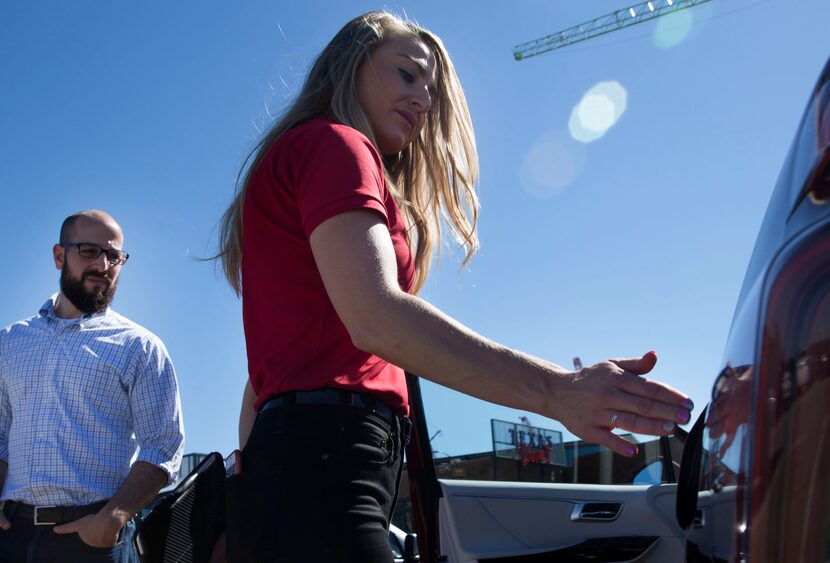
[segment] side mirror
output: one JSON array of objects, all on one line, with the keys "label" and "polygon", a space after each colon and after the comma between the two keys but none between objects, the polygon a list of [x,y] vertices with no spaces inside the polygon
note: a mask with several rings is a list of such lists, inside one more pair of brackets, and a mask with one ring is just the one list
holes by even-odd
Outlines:
[{"label": "side mirror", "polygon": [[417,535],[414,533],[409,533],[405,536],[404,547],[404,563],[415,563],[420,560],[417,551]]}]

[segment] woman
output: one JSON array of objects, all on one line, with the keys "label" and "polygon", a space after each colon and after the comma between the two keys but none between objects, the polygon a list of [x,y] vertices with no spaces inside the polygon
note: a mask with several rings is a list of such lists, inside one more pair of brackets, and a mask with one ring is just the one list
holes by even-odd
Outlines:
[{"label": "woman", "polygon": [[222,220],[221,254],[224,271],[233,289],[242,296],[250,379],[244,395],[240,426],[243,470],[230,482],[228,548],[231,561],[392,561],[385,536],[397,493],[403,443],[406,439],[408,406],[404,369],[475,397],[559,419],[573,434],[631,456],[637,448],[610,432],[615,427],[638,433],[667,434],[689,419],[690,401],[680,393],[635,375],[649,372],[657,358],[651,353],[639,359],[607,361],[574,373],[483,338],[416,296],[426,278],[434,248],[440,246],[442,220],[466,249],[468,261],[477,248],[476,150],[466,100],[449,57],[436,35],[385,12],[371,12],[350,21],[317,58],[296,101],[261,142],[237,196]]}]

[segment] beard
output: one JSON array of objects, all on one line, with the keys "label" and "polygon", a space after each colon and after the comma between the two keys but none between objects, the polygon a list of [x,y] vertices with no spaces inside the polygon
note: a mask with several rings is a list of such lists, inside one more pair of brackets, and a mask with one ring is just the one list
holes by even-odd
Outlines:
[{"label": "beard", "polygon": [[[92,271],[86,271],[78,278],[71,277],[65,266],[61,271],[60,282],[61,291],[77,309],[84,314],[97,313],[105,310],[110,304],[114,297],[118,283],[118,277],[114,280],[108,275],[100,272]],[[83,286],[89,276],[96,276],[105,279],[108,283],[104,286],[96,286],[90,291]]]}]

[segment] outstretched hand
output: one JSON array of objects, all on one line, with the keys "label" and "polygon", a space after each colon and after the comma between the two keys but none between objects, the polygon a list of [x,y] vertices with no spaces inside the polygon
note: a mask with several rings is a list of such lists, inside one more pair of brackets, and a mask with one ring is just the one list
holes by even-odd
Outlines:
[{"label": "outstretched hand", "polygon": [[651,371],[658,359],[654,352],[649,352],[640,358],[626,359],[612,359],[590,366],[572,374],[570,384],[562,392],[557,417],[570,431],[581,438],[607,447],[618,454],[631,457],[637,453],[637,447],[612,432],[617,429],[648,435],[668,435],[674,431],[677,423],[684,424],[689,421],[693,404],[685,395],[662,383],[647,380],[641,376]]}]

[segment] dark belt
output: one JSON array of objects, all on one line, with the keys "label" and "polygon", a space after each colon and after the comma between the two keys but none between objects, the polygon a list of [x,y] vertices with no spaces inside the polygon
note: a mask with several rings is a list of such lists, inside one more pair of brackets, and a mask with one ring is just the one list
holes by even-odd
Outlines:
[{"label": "dark belt", "polygon": [[85,516],[96,513],[109,501],[102,501],[87,505],[69,506],[50,506],[45,505],[37,506],[11,500],[5,501],[4,512],[12,518],[32,521],[35,526],[42,525],[58,525],[73,521]]},{"label": "dark belt", "polygon": [[393,409],[388,406],[381,400],[369,394],[331,388],[324,388],[319,390],[305,391],[291,391],[279,394],[266,401],[260,410],[261,413],[273,408],[297,405],[307,406],[322,405],[347,405],[366,409],[373,412],[385,420],[394,427],[397,415]]}]

